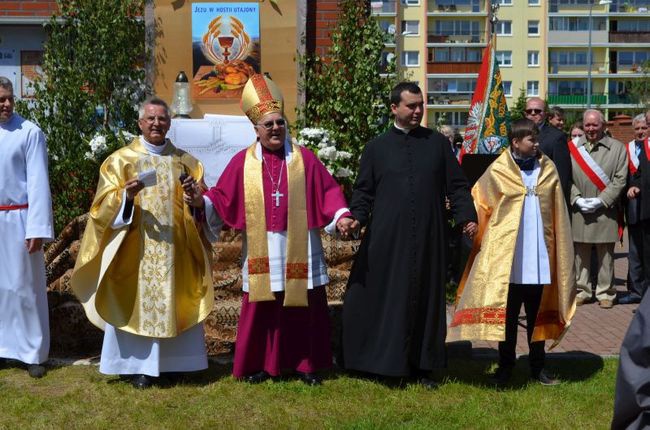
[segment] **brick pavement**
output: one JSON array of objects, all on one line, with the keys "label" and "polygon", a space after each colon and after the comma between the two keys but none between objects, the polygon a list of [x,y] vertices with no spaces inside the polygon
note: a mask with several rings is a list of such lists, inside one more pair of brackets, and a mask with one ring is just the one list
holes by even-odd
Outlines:
[{"label": "brick pavement", "polygon": [[[616,305],[611,309],[601,309],[596,301],[579,307],[573,320],[572,325],[560,344],[550,352],[563,355],[572,354],[593,354],[601,356],[614,356],[619,354],[620,346],[633,315],[633,311],[639,305]],[[622,248],[616,245],[615,256],[615,282],[620,295],[626,291],[625,283],[627,276],[627,242]],[[473,342],[473,353],[481,355],[496,355],[497,342]],[[518,334],[517,349],[517,354],[528,354],[525,328],[520,326]],[[547,348],[551,345],[548,341]]]}]

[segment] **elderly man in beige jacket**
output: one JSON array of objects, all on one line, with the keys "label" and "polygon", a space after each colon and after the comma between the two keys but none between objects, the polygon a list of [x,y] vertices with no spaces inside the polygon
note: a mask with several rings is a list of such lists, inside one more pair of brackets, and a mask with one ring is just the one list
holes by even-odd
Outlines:
[{"label": "elderly man in beige jacket", "polygon": [[589,283],[590,275],[591,248],[595,246],[598,262],[598,279],[596,289],[596,298],[602,308],[612,308],[615,299],[613,254],[615,244],[619,237],[619,200],[625,187],[628,168],[625,146],[620,142],[604,134],[605,122],[602,113],[596,110],[586,110],[583,116],[585,135],[569,143],[572,160],[571,214],[574,245],[576,255],[575,260],[578,294],[576,304],[580,305],[590,301],[592,294]]}]

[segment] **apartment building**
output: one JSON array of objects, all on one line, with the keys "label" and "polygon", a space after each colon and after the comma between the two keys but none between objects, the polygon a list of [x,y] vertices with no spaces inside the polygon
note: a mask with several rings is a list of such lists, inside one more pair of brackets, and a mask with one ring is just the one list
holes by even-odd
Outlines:
[{"label": "apartment building", "polygon": [[[508,103],[512,106],[523,88],[526,95],[546,98],[551,105],[559,105],[569,110],[584,110],[587,106],[587,82],[591,82],[591,106],[603,109],[609,117],[636,108],[637,104],[630,93],[631,81],[641,78],[642,64],[650,58],[650,0],[491,0],[499,5],[494,31],[497,42],[496,50]],[[399,73],[419,83],[426,95],[427,123],[434,124],[443,113],[448,123],[463,129],[481,61],[482,50],[492,34],[490,0],[391,0],[371,3],[373,13],[393,39],[386,47],[386,57],[397,56]],[[588,65],[589,45],[592,53],[591,79]]]}]

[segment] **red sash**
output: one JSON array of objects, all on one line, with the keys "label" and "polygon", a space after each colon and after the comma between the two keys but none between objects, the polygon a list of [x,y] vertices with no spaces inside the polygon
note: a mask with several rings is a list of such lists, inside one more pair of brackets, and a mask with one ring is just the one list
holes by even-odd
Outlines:
[{"label": "red sash", "polygon": [[0,211],[7,211],[23,209],[28,208],[28,204],[23,204],[19,205],[16,205],[0,206]]},{"label": "red sash", "polygon": [[[632,175],[636,174],[637,170],[638,170],[639,160],[635,152],[635,139],[627,144],[626,146],[628,158],[628,164],[629,170]],[[643,146],[647,161],[650,161],[650,144],[647,137],[643,140]]]},{"label": "red sash", "polygon": [[[570,138],[568,144],[571,155],[583,172],[598,189],[601,193],[606,188],[609,183],[609,179],[595,161],[589,155],[585,150],[584,155],[573,141]],[[625,223],[624,222],[624,214],[622,209],[619,205],[617,216],[618,230],[618,237],[622,244]]]}]

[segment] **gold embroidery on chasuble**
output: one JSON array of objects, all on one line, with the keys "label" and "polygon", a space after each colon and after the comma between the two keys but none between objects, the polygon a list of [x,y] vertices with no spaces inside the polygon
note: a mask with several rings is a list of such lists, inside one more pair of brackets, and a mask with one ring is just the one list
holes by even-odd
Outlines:
[{"label": "gold embroidery on chasuble", "polygon": [[172,173],[172,156],[145,156],[138,161],[138,171],[156,170],[157,182],[156,186],[146,187],[139,193],[142,211],[141,233],[143,239],[142,254],[138,277],[139,292],[134,310],[134,316],[139,315],[139,330],[143,335],[151,337],[165,337],[176,333],[173,290],[174,280],[174,205],[171,198],[174,194],[175,177]]}]

